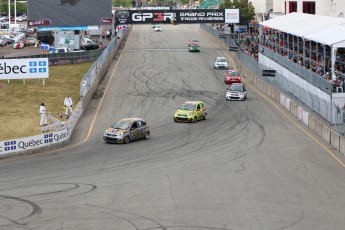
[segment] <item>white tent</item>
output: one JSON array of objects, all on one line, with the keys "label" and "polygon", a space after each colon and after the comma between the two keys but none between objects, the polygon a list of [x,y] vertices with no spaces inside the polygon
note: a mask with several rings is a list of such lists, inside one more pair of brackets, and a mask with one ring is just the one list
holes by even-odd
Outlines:
[{"label": "white tent", "polygon": [[291,13],[286,15],[282,16],[266,21],[258,23],[262,26],[267,27],[293,35],[302,38],[305,42],[305,40],[314,41],[321,44],[326,45],[331,47],[332,53],[331,61],[332,63],[332,69],[333,79],[335,78],[334,71],[334,67],[336,56],[336,50],[341,47],[345,47],[345,18],[340,18],[332,17],[316,15],[299,13]]},{"label": "white tent", "polygon": [[259,23],[262,26],[268,27],[274,29],[287,33],[300,37],[304,38],[304,36],[327,29],[334,26],[339,25],[345,24],[345,19],[343,18],[330,17],[317,15],[298,13],[291,13],[286,15],[278,17]]}]

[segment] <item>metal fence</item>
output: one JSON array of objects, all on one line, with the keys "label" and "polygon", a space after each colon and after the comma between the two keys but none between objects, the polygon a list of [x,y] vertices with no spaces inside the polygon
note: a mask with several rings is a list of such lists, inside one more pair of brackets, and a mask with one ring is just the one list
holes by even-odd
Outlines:
[{"label": "metal fence", "polygon": [[99,49],[86,51],[78,52],[56,53],[43,54],[26,56],[21,56],[2,58],[5,59],[18,59],[39,58],[48,58],[49,60],[49,65],[52,66],[58,65],[73,64],[87,62],[93,62],[97,60],[97,59],[102,53],[105,49],[106,48],[101,48]]},{"label": "metal fence", "polygon": [[272,52],[265,50],[264,51],[270,59],[274,60],[281,65],[296,75],[309,82],[313,85],[319,88],[330,97],[321,98],[316,92],[308,91],[289,79],[288,77],[277,72],[275,77],[262,77],[262,70],[268,67],[261,66],[253,57],[246,54],[236,42],[236,36],[232,37],[229,35],[224,36],[224,33],[217,30],[206,24],[201,24],[201,28],[229,47],[238,47],[238,52],[233,52],[243,67],[249,70],[263,81],[274,87],[295,101],[299,105],[307,110],[308,112],[324,119],[325,122],[330,125],[334,125],[337,131],[343,135],[345,131],[345,125],[344,121],[345,117],[342,111],[333,103],[332,105],[332,84],[324,79],[320,79],[320,76],[314,74],[310,71],[301,66],[295,65],[290,61]]}]

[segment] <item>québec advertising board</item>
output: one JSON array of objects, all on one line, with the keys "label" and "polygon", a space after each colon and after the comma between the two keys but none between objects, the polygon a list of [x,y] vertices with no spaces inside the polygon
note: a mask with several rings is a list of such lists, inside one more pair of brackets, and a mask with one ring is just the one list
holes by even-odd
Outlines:
[{"label": "qu\u00e9bec advertising board", "polygon": [[18,139],[9,140],[5,141],[0,141],[0,155],[1,155],[33,149],[42,147],[61,142],[67,139],[71,133],[71,129],[68,127],[60,131],[46,133],[34,136]]},{"label": "qu\u00e9bec advertising board", "polygon": [[33,59],[1,59],[0,62],[0,80],[15,79],[27,79],[48,78],[49,76],[49,65],[48,58],[37,58]]},{"label": "qu\u00e9bec advertising board", "polygon": [[182,23],[186,24],[191,23],[239,23],[239,9],[189,9],[185,10],[117,10],[115,13],[115,22],[117,25],[122,24],[138,24],[161,23],[168,23],[172,21],[176,23]]}]

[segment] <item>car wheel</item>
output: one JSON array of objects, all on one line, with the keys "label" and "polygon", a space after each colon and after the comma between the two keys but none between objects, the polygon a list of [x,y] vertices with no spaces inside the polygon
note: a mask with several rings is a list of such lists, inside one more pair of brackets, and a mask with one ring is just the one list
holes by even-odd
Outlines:
[{"label": "car wheel", "polygon": [[203,118],[203,120],[207,120],[206,119],[207,114],[205,114]]},{"label": "car wheel", "polygon": [[193,122],[194,123],[198,122],[197,121],[197,117],[194,117]]},{"label": "car wheel", "polygon": [[130,140],[128,136],[127,135],[124,139],[124,143],[127,144],[131,141]]},{"label": "car wheel", "polygon": [[150,138],[150,133],[148,132],[146,132],[144,138],[145,140],[146,138],[146,140]]}]

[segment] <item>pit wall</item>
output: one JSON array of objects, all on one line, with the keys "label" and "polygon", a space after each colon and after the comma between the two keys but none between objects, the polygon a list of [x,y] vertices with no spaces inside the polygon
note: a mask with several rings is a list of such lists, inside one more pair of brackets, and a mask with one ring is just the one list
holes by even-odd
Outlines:
[{"label": "pit wall", "polygon": [[[300,106],[290,98],[274,87],[262,80],[258,76],[242,65],[237,57],[233,52],[229,52],[228,54],[233,62],[235,67],[239,70],[242,76],[252,82],[256,87],[259,90],[278,103],[302,124],[316,134],[321,138],[328,144],[333,147],[337,150],[343,155],[345,155],[345,140],[344,136],[340,135],[333,129],[327,125],[327,123],[307,112],[304,108]],[[224,41],[224,39],[217,37],[203,29],[205,27],[201,27],[202,33],[225,50],[228,51],[229,47]]]}]

